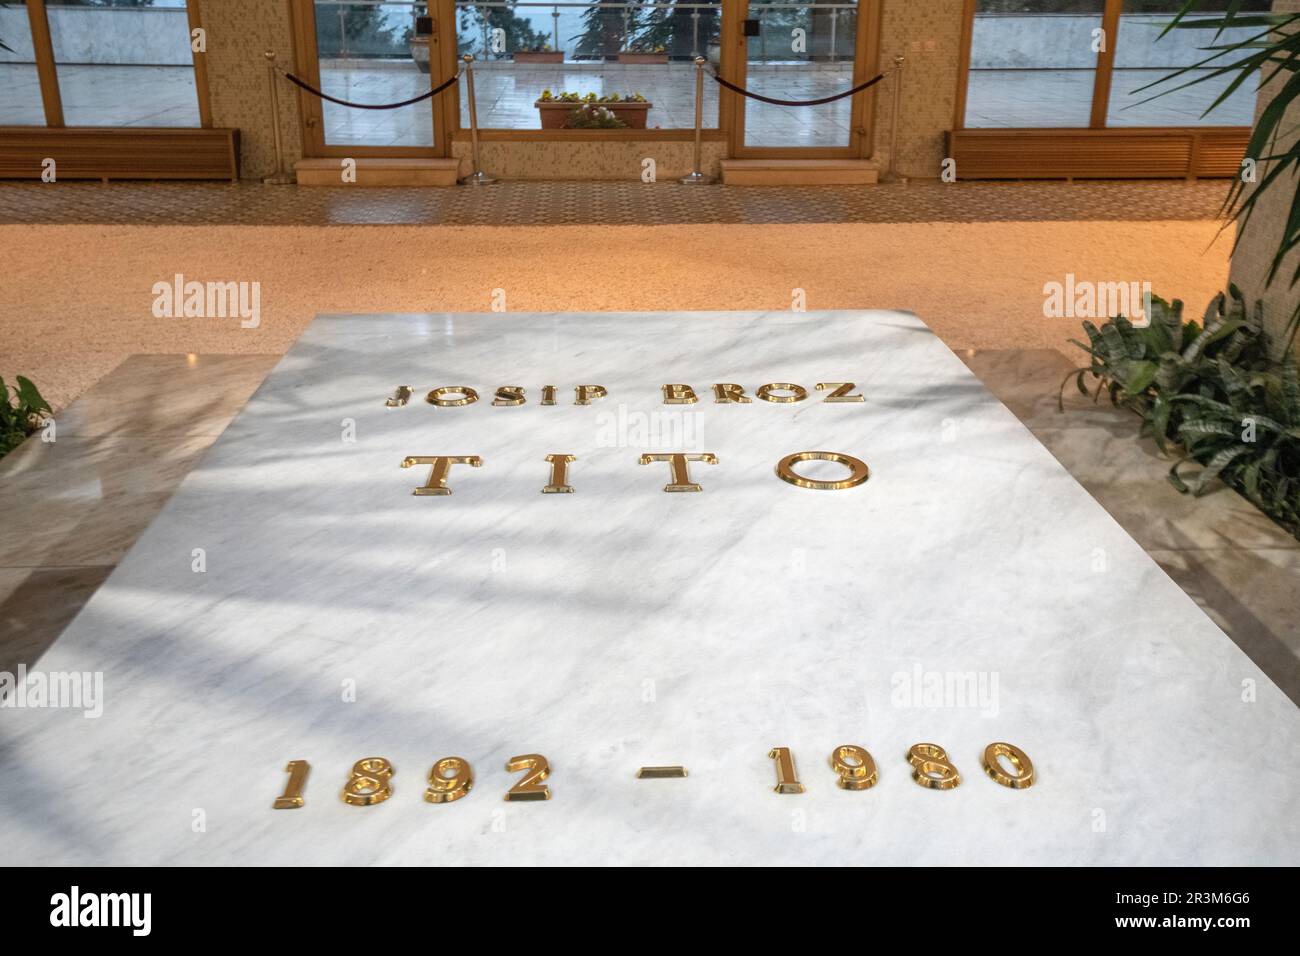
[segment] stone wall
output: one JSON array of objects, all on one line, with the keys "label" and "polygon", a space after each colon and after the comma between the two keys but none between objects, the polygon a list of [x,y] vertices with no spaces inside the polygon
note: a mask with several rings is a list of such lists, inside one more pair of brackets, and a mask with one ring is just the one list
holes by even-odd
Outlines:
[{"label": "stone wall", "polygon": [[[952,129],[959,70],[963,0],[884,0],[880,47],[880,70],[891,69],[896,53],[906,57],[903,76],[896,173],[915,178],[938,178],[945,153],[945,131]],[[878,85],[874,155],[889,167],[894,79],[890,78]]]},{"label": "stone wall", "polygon": [[[692,171],[694,145],[692,141],[604,141],[585,142],[548,142],[492,141],[480,143],[480,158],[484,169],[495,177],[516,180],[638,180],[641,176],[644,159],[655,160],[656,181],[665,182],[680,178]],[[706,140],[702,145],[702,172],[715,178],[720,176],[719,160],[726,158],[726,142]],[[472,171],[471,143],[455,142],[452,147],[452,155],[460,159],[460,176],[466,176]]]},{"label": "stone wall", "polygon": [[[269,84],[264,51],[275,50],[282,65],[291,70],[293,45],[288,0],[202,0],[200,9],[203,26],[208,35],[207,63],[213,124],[217,127],[234,127],[240,130],[242,178],[260,178],[271,174],[275,168],[274,131],[271,116]],[[302,157],[303,132],[297,107],[297,96],[289,92],[291,88],[282,81],[280,88],[280,128],[288,168]]]},{"label": "stone wall", "polygon": [[[1241,234],[1232,258],[1230,280],[1239,287],[1250,303],[1258,299],[1263,302],[1266,328],[1275,336],[1280,335],[1289,318],[1300,304],[1300,284],[1290,286],[1290,277],[1300,265],[1300,250],[1293,250],[1285,259],[1276,279],[1269,285],[1266,280],[1273,256],[1280,243],[1292,199],[1300,185],[1293,172],[1274,183],[1258,206],[1248,226]],[[1283,152],[1292,145],[1300,134],[1300,109],[1293,105],[1279,126],[1284,134],[1269,152]],[[1290,74],[1284,74],[1261,91],[1257,99],[1256,117]],[[1274,12],[1300,12],[1300,0],[1274,0]],[[1266,165],[1261,165],[1256,178],[1262,180],[1266,172]]]}]

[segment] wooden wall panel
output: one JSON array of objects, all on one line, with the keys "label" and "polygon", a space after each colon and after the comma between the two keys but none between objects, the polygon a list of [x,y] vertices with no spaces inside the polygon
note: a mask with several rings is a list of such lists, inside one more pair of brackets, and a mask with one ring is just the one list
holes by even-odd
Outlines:
[{"label": "wooden wall panel", "polygon": [[1237,173],[1251,130],[1244,128],[1098,129],[1001,129],[955,130],[948,133],[948,155],[956,160],[956,172],[959,179],[1155,178],[1230,177]]},{"label": "wooden wall panel", "polygon": [[233,129],[170,128],[147,129],[0,127],[0,178],[40,179],[43,159],[52,158],[57,162],[57,179],[203,179],[238,180],[238,131]]}]

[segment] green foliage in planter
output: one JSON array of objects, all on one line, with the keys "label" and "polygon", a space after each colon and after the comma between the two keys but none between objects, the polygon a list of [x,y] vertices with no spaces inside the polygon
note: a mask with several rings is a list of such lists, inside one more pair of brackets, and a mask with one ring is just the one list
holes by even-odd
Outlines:
[{"label": "green foliage in planter", "polygon": [[16,447],[32,433],[42,426],[43,416],[51,413],[52,409],[32,382],[24,377],[18,375],[16,387],[7,385],[0,377],[0,458]]},{"label": "green foliage in planter", "polygon": [[[1132,409],[1143,418],[1143,428],[1167,454],[1180,445],[1182,454],[1169,471],[1169,480],[1179,491],[1200,495],[1219,477],[1293,534],[1300,538],[1300,386],[1294,357],[1288,352],[1280,363],[1272,361],[1259,305],[1251,316],[1236,286],[1215,298],[1201,323],[1183,320],[1183,303],[1152,297],[1147,327],[1136,327],[1122,315],[1100,326],[1084,321],[1089,343],[1073,341],[1091,355],[1091,366],[1068,375],[1061,388],[1074,379],[1080,391],[1088,395],[1087,377],[1097,380],[1096,398],[1105,390],[1115,404]],[[1185,481],[1179,470],[1190,460],[1203,466],[1195,477]]]},{"label": "green foliage in planter", "polygon": [[572,111],[566,121],[566,127],[577,129],[610,129],[627,128],[628,124],[606,108],[597,105],[587,104]]}]

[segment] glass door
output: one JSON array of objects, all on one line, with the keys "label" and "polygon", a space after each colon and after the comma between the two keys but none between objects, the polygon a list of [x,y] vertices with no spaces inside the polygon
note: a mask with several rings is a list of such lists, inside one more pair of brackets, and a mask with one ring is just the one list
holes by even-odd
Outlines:
[{"label": "glass door", "polygon": [[[299,0],[297,21],[302,77],[329,96],[351,103],[377,105],[406,101],[427,91],[455,72],[454,30],[450,30],[451,8],[450,0]],[[393,109],[361,109],[305,94],[301,100],[312,155],[443,155],[447,154],[446,118],[454,112],[458,86],[437,96]],[[444,34],[451,38],[446,49],[442,43]]]},{"label": "glass door", "polygon": [[[820,0],[811,3],[785,0],[742,0],[744,45],[742,85],[752,92],[776,99],[794,101],[816,100],[845,91],[876,74],[873,18],[865,14],[876,6],[875,0]],[[808,155],[858,157],[868,152],[871,90],[817,106],[788,106],[771,104],[745,97],[737,118],[740,133],[738,155]]]}]

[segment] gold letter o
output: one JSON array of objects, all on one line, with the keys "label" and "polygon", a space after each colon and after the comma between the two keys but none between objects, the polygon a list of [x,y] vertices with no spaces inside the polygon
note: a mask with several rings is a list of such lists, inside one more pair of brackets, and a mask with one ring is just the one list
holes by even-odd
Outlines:
[{"label": "gold letter o", "polygon": [[[443,386],[430,391],[426,397],[426,401],[430,404],[441,407],[449,407],[464,406],[478,401],[478,394],[473,388],[466,386]],[[457,394],[461,396],[455,399],[447,398],[451,394]]]},{"label": "gold letter o", "polygon": [[[868,480],[870,473],[868,466],[862,461],[851,456],[835,452],[819,451],[806,451],[789,455],[779,461],[776,466],[776,473],[782,480],[799,487],[820,490],[842,490],[858,486]],[[800,476],[792,469],[795,463],[809,460],[823,460],[834,461],[850,469],[851,474],[847,478],[836,481],[814,480]]]}]

